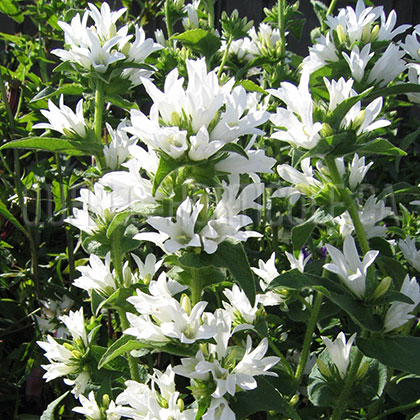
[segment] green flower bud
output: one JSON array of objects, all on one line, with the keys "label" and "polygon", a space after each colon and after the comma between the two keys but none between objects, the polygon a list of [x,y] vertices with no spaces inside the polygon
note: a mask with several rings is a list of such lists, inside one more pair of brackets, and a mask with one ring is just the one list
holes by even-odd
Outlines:
[{"label": "green flower bud", "polygon": [[76,359],[81,359],[83,355],[79,350],[73,350],[72,352],[72,356]]},{"label": "green flower bud", "polygon": [[376,26],[372,29],[371,33],[370,42],[373,42],[377,39],[380,28],[380,26],[378,25],[374,25]]},{"label": "green flower bud", "polygon": [[69,343],[64,343],[63,345],[67,350],[72,351],[74,350],[73,346]]},{"label": "green flower bud", "polygon": [[318,358],[316,361],[317,366],[322,375],[327,378],[332,378],[332,375],[330,370],[326,364],[322,360]]},{"label": "green flower bud", "polygon": [[191,313],[192,305],[191,306],[191,301],[188,295],[184,294],[182,294],[180,301],[181,306],[187,314],[188,315],[192,314]]},{"label": "green flower bud", "polygon": [[177,405],[181,413],[182,411],[183,413],[184,408],[185,404],[184,406],[184,401],[182,399],[178,399],[177,401]]},{"label": "green flower bud", "polygon": [[346,43],[347,38],[346,35],[344,27],[340,24],[338,24],[336,30],[338,38],[341,43]]},{"label": "green flower bud", "polygon": [[365,110],[361,110],[357,115],[354,121],[353,122],[352,127],[356,130],[362,125],[364,121],[366,116],[366,112]]},{"label": "green flower bud", "polygon": [[366,361],[362,363],[358,370],[356,374],[356,379],[359,380],[363,379],[365,376],[369,368],[369,363],[370,362]]},{"label": "green flower bud", "polygon": [[367,43],[370,41],[371,35],[370,25],[366,25],[363,29],[362,32],[362,36],[361,38],[362,42]]},{"label": "green flower bud", "polygon": [[326,137],[330,136],[334,134],[334,132],[331,126],[327,123],[323,123],[322,126],[322,130],[321,128],[320,133],[322,137]]},{"label": "green flower bud", "polygon": [[296,405],[299,401],[299,396],[300,395],[296,394],[291,398],[290,403],[290,404],[292,407]]},{"label": "green flower bud", "polygon": [[375,300],[384,295],[388,290],[392,281],[391,277],[387,276],[388,277],[383,278],[379,284],[374,291],[372,296]]},{"label": "green flower bud", "polygon": [[102,398],[102,402],[104,407],[107,408],[109,407],[110,402],[110,398],[108,394],[104,394]]}]

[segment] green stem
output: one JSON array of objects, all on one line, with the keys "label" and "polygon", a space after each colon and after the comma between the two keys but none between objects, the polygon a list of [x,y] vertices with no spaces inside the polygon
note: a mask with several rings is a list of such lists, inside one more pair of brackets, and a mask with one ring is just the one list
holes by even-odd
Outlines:
[{"label": "green stem", "polygon": [[285,20],[285,0],[278,0],[278,23],[280,35],[280,55],[283,59],[284,58],[286,50],[286,41]]},{"label": "green stem", "polygon": [[340,175],[334,157],[326,156],[325,161],[330,173],[331,179],[335,186],[350,215],[354,225],[356,232],[357,237],[362,251],[365,255],[370,249],[368,241],[362,224],[360,219],[359,214],[358,208],[349,191],[344,185],[342,179]]},{"label": "green stem", "polygon": [[[129,364],[130,372],[132,380],[133,380],[140,383],[141,382],[139,369],[138,364],[133,356],[132,357],[128,351],[127,353],[127,359]],[[118,313],[120,317],[122,330],[124,331],[126,329],[130,327],[130,325],[128,321],[125,313],[123,309],[118,309]]]},{"label": "green stem", "polygon": [[312,308],[311,315],[307,325],[307,329],[305,334],[303,346],[301,355],[297,369],[295,375],[296,380],[299,385],[301,382],[306,364],[309,357],[311,342],[312,344],[312,338],[315,328],[321,306],[323,298],[322,294],[318,292],[316,295]]},{"label": "green stem", "polygon": [[166,0],[165,2],[164,9],[165,19],[167,31],[168,39],[170,39],[171,38],[173,34],[172,25],[172,21],[170,15],[170,1],[172,0]]},{"label": "green stem", "polygon": [[222,61],[217,74],[217,77],[220,78],[227,60],[230,47],[234,37],[230,36],[226,45],[226,48],[224,54],[222,58]]},{"label": "green stem", "polygon": [[14,118],[12,110],[11,110],[7,95],[7,94],[1,72],[0,70],[0,85],[1,97],[6,110],[6,112],[12,129],[14,126]]},{"label": "green stem", "polygon": [[191,286],[191,296],[192,306],[193,306],[198,303],[201,299],[202,289],[202,284],[199,272],[200,271],[196,269],[192,269],[191,283],[190,288]]},{"label": "green stem", "polygon": [[111,255],[112,261],[115,271],[117,275],[117,283],[118,287],[124,287],[123,268],[122,260],[123,258],[123,254],[121,246],[121,240],[123,233],[123,226],[118,226],[114,231],[111,236]]},{"label": "green stem", "polygon": [[[326,15],[327,16],[332,14],[335,8],[338,1],[339,0],[331,0],[331,2],[327,10]],[[321,25],[321,30],[324,31],[328,28],[327,27],[325,20],[324,20]]]},{"label": "green stem", "polygon": [[[67,248],[67,253],[69,269],[69,278],[72,283],[76,275],[75,268],[75,262],[73,248],[73,243],[72,238],[70,234],[69,226],[64,226],[65,231]],[[70,200],[66,196],[64,192],[63,181],[63,176],[61,168],[61,161],[60,156],[56,152],[55,157],[57,168],[60,187],[60,196],[62,208],[66,208],[66,214],[68,218],[71,214],[71,206],[68,205]]]},{"label": "green stem", "polygon": [[351,364],[350,370],[347,373],[344,381],[344,385],[342,390],[339,396],[336,404],[334,408],[331,420],[340,420],[342,415],[347,407],[348,398],[350,394],[352,386],[356,378],[357,373],[361,362],[363,358],[363,355],[359,349],[357,349],[357,352]]},{"label": "green stem", "polygon": [[214,2],[215,4],[214,0],[207,0],[208,21],[208,24],[210,29],[214,29],[215,23]]},{"label": "green stem", "polygon": [[103,143],[102,138],[102,125],[104,105],[104,82],[100,80],[96,81],[95,101],[94,122],[94,126],[95,136],[98,143],[101,144]]},{"label": "green stem", "polygon": [[420,405],[420,399],[417,401],[403,405],[398,406],[387,410],[385,411],[381,414],[371,419],[372,420],[379,420],[386,417],[391,414],[396,413],[401,413],[402,411],[410,409]]}]

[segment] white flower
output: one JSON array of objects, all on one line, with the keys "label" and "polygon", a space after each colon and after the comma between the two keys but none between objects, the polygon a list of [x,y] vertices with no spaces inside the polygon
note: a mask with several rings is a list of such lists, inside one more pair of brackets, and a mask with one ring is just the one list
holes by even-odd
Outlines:
[{"label": "white flower", "polygon": [[79,400],[82,406],[71,409],[76,412],[84,415],[88,418],[92,420],[102,420],[102,414],[100,409],[95,399],[94,391],[91,391],[88,396],[88,398],[82,395],[79,395]]},{"label": "white flower", "polygon": [[87,388],[87,387],[91,380],[89,372],[85,370],[84,370],[80,373],[79,373],[75,379],[64,378],[63,381],[66,385],[73,387],[71,393],[74,394],[75,398],[79,398],[79,396],[83,394]]},{"label": "white flower", "polygon": [[206,412],[203,416],[203,420],[236,420],[236,415],[229,406],[227,399],[223,398],[212,398],[210,405]]},{"label": "white flower", "polygon": [[93,254],[90,255],[89,260],[90,265],[77,267],[77,270],[83,275],[76,279],[73,284],[78,287],[87,291],[90,293],[94,290],[104,296],[108,296],[116,290],[116,284],[110,268],[111,258],[111,254],[108,252],[105,258],[105,263],[103,263],[99,257]]},{"label": "white flower", "polygon": [[41,110],[41,112],[49,121],[49,123],[38,123],[33,126],[34,129],[50,129],[61,133],[66,136],[73,137],[79,137],[84,139],[86,136],[86,123],[83,114],[83,100],[81,99],[76,106],[76,114],[68,106],[64,105],[63,95],[60,95],[59,104],[59,108],[50,100],[48,100],[48,110]]},{"label": "white flower", "polygon": [[237,284],[232,285],[232,290],[226,289],[223,292],[228,299],[230,303],[229,305],[227,302],[222,302],[224,307],[228,312],[232,319],[236,319],[238,314],[240,317],[239,323],[242,323],[244,321],[248,324],[253,324],[256,320],[258,308],[258,304],[257,302],[252,306],[248,298],[243,290],[241,290]]},{"label": "white flower", "polygon": [[102,41],[106,41],[114,37],[117,34],[115,22],[123,15],[127,8],[122,8],[117,11],[111,11],[109,5],[105,2],[101,3],[101,8],[99,11],[94,4],[90,3],[88,5],[90,9],[89,14],[95,22],[96,31],[99,37]]},{"label": "white flower", "polygon": [[302,78],[298,87],[288,82],[282,82],[278,90],[270,89],[267,91],[282,101],[286,104],[287,109],[281,108],[277,108],[276,114],[272,114],[270,118],[274,125],[282,129],[273,133],[271,137],[290,143],[293,147],[301,147],[305,149],[311,149],[316,146],[320,138],[319,132],[323,125],[319,122],[313,122],[313,103],[308,84],[309,78]]},{"label": "white flower", "polygon": [[275,265],[275,252],[273,252],[270,257],[265,263],[261,258],[258,262],[260,268],[251,267],[252,271],[259,277],[261,278],[259,285],[264,294],[257,294],[256,301],[260,303],[264,306],[273,306],[281,304],[284,300],[279,294],[274,291],[266,291],[267,287],[271,282],[273,280],[280,275]]},{"label": "white flower", "polygon": [[338,81],[332,80],[331,82],[326,78],[324,76],[324,82],[328,90],[330,99],[329,104],[329,111],[333,111],[340,104],[345,100],[351,97],[356,95],[356,92],[352,88],[354,80],[350,79],[346,81],[344,78],[340,78]]},{"label": "white flower", "polygon": [[403,49],[410,55],[412,59],[418,62],[420,61],[420,53],[419,55],[420,47],[420,43],[419,38],[418,36],[420,31],[416,30],[410,35],[407,35],[405,42],[400,44]]},{"label": "white flower", "polygon": [[127,125],[127,122],[125,120],[119,124],[116,130],[113,130],[111,126],[107,122],[106,124],[107,130],[111,138],[111,142],[107,145],[105,145],[103,150],[105,159],[106,165],[109,169],[114,170],[118,168],[121,164],[125,162],[130,155],[129,146],[135,144],[136,140],[133,138],[130,139],[124,129]]},{"label": "white flower", "polygon": [[382,55],[377,61],[370,72],[367,81],[369,83],[375,83],[382,87],[385,86],[403,72],[405,71],[406,66],[406,62],[401,58],[404,56],[405,52],[396,45],[392,43],[390,43],[386,50]]},{"label": "white flower", "polygon": [[88,342],[84,321],[83,306],[77,311],[70,311],[68,315],[64,315],[59,318],[66,326],[73,338],[74,341],[80,339],[87,348]]},{"label": "white flower", "polygon": [[404,32],[412,26],[408,24],[402,25],[394,29],[397,19],[397,15],[395,11],[396,10],[392,10],[389,15],[387,20],[384,12],[382,12],[381,17],[381,23],[377,38],[378,41],[390,41],[396,36]]},{"label": "white flower", "polygon": [[400,240],[398,243],[400,248],[409,264],[413,266],[416,270],[420,272],[420,251],[417,250],[416,245],[416,240],[413,238],[412,240],[409,235],[405,240]]},{"label": "white flower", "polygon": [[140,278],[147,283],[152,279],[161,266],[164,260],[157,261],[155,254],[148,254],[145,259],[144,263],[137,255],[131,254],[137,266],[138,270],[138,274]]},{"label": "white flower", "polygon": [[209,134],[206,127],[202,126],[196,135],[189,138],[191,146],[188,152],[188,156],[191,160],[196,161],[207,159],[213,155],[225,145],[225,143],[221,141],[216,140],[210,141]]},{"label": "white flower", "polygon": [[302,73],[302,77],[308,77],[312,73],[321,68],[325,65],[331,62],[335,62],[339,61],[338,51],[333,42],[330,33],[327,33],[326,36],[322,35],[316,39],[316,42],[313,46],[309,47],[309,55],[303,60]]},{"label": "white flower", "polygon": [[298,269],[302,274],[304,271],[305,265],[308,263],[311,258],[311,254],[305,255],[303,251],[300,251],[297,259],[295,255],[288,252],[285,252],[286,256],[290,263],[291,267],[291,269]]},{"label": "white flower", "polygon": [[183,13],[187,13],[187,17],[186,17],[182,19],[182,23],[184,27],[185,30],[190,29],[199,28],[199,20],[197,12],[198,8],[200,4],[200,0],[193,0],[192,3],[187,4],[183,8]]},{"label": "white flower", "polygon": [[327,350],[333,363],[334,363],[338,370],[341,379],[344,379],[350,362],[350,353],[352,345],[356,337],[356,332],[351,336],[347,342],[346,338],[343,332],[340,332],[335,340],[333,341],[326,337],[321,337],[324,343],[327,347]]},{"label": "white flower", "polygon": [[368,251],[365,255],[361,263],[354,239],[350,236],[346,236],[344,240],[343,253],[333,246],[327,244],[326,247],[329,254],[333,262],[324,265],[325,269],[338,275],[344,283],[358,298],[363,299],[365,294],[366,286],[366,278],[368,267],[372,264],[379,253],[379,251]]},{"label": "white flower", "polygon": [[358,154],[356,153],[353,158],[352,162],[349,166],[350,173],[349,178],[349,184],[351,189],[354,190],[363,180],[369,168],[373,165],[373,161],[365,165],[365,157],[359,158]]},{"label": "white flower", "polygon": [[405,278],[401,288],[401,293],[409,297],[413,302],[412,304],[396,301],[392,302],[386,314],[384,322],[384,332],[390,332],[400,327],[415,316],[410,314],[417,306],[420,302],[420,288],[415,276],[410,280],[409,274]]},{"label": "white flower", "polygon": [[281,188],[273,193],[272,197],[290,197],[290,201],[293,205],[298,200],[301,194],[311,196],[317,193],[322,187],[322,183],[314,177],[313,169],[310,163],[310,158],[305,158],[300,162],[303,172],[299,172],[298,170],[287,164],[278,165],[277,169],[279,176],[294,186],[292,187]]},{"label": "white flower", "polygon": [[385,202],[382,200],[377,201],[374,195],[373,195],[368,198],[363,208],[359,213],[360,220],[365,232],[368,239],[375,237],[381,237],[385,235],[386,230],[386,226],[376,226],[377,223],[381,221],[392,213],[390,208],[385,206]]},{"label": "white flower", "polygon": [[204,205],[198,202],[193,205],[191,200],[188,196],[179,206],[176,213],[176,220],[174,223],[170,217],[155,216],[147,218],[147,223],[157,230],[168,235],[169,239],[165,243],[165,248],[169,253],[173,253],[177,251],[191,246],[196,247],[200,247],[201,245],[199,234],[193,232],[199,214]]},{"label": "white flower", "polygon": [[[408,82],[411,83],[420,85],[420,64],[416,64],[412,63],[408,65]],[[414,103],[420,103],[420,93],[409,93],[411,94],[407,94],[407,96],[408,100]]]},{"label": "white flower", "polygon": [[374,52],[370,53],[370,49],[371,45],[367,43],[360,52],[358,45],[354,45],[350,54],[350,56],[345,52],[342,53],[350,68],[352,76],[356,81],[361,82],[364,76],[366,66],[374,54]]}]

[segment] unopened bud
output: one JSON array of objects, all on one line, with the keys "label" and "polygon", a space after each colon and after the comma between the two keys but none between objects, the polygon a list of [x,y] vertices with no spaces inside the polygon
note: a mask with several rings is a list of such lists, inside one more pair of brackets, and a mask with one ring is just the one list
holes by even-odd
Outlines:
[{"label": "unopened bud", "polygon": [[371,35],[370,25],[366,25],[363,29],[361,38],[362,42],[367,43],[370,41]]},{"label": "unopened bud", "polygon": [[184,294],[182,294],[180,301],[181,306],[187,314],[189,316],[191,313],[192,306],[191,305],[191,301],[188,295]]},{"label": "unopened bud", "polygon": [[359,368],[356,375],[356,379],[359,380],[363,379],[365,376],[369,368],[369,363],[370,362],[366,361],[362,363],[362,364]]},{"label": "unopened bud", "polygon": [[181,122],[180,118],[178,113],[174,111],[171,115],[171,122],[173,126],[179,126]]},{"label": "unopened bud", "polygon": [[72,351],[74,350],[73,346],[69,343],[64,343],[63,345],[67,350]]},{"label": "unopened bud", "polygon": [[322,375],[327,378],[331,378],[332,376],[331,372],[326,364],[322,360],[318,358],[316,361],[317,366]]},{"label": "unopened bud", "polygon": [[345,43],[347,39],[344,27],[340,24],[338,25],[337,26],[336,30],[338,38],[338,39],[340,42],[341,43]]},{"label": "unopened bud", "polygon": [[184,406],[184,402],[181,398],[177,400],[177,405],[181,413],[182,411],[183,413],[184,408],[185,404]]},{"label": "unopened bud", "polygon": [[370,42],[373,42],[377,40],[375,39],[377,39],[380,28],[380,26],[378,25],[374,25],[376,26],[372,29],[371,33]]},{"label": "unopened bud", "polygon": [[110,403],[110,398],[108,394],[104,394],[102,398],[103,406],[106,408],[108,408]]},{"label": "unopened bud", "polygon": [[374,291],[372,296],[375,300],[384,295],[388,290],[392,281],[391,277],[387,276],[388,277],[383,278],[379,284]]},{"label": "unopened bud", "polygon": [[125,43],[121,50],[122,53],[127,56],[129,52],[131,47],[129,42]]},{"label": "unopened bud", "polygon": [[331,126],[327,123],[323,123],[321,128],[320,133],[322,137],[326,137],[330,136],[334,134],[334,132]]},{"label": "unopened bud", "polygon": [[357,115],[353,122],[352,127],[357,130],[357,129],[361,127],[365,119],[366,115],[366,114],[365,110],[361,110]]},{"label": "unopened bud", "polygon": [[316,191],[313,186],[308,185],[303,183],[300,183],[295,186],[298,191],[307,196],[312,196],[312,194],[316,193]]},{"label": "unopened bud", "polygon": [[160,403],[160,405],[164,408],[168,408],[168,406],[169,406],[167,401],[163,398],[161,398]]},{"label": "unopened bud", "polygon": [[291,398],[290,403],[291,406],[295,406],[299,401],[299,396],[300,395],[296,394]]},{"label": "unopened bud", "polygon": [[74,138],[74,134],[73,131],[70,130],[66,128],[62,128],[63,133],[66,137],[70,138]]},{"label": "unopened bud", "polygon": [[72,351],[72,355],[75,359],[79,359],[82,358],[83,355],[82,354],[79,350],[74,350]]}]

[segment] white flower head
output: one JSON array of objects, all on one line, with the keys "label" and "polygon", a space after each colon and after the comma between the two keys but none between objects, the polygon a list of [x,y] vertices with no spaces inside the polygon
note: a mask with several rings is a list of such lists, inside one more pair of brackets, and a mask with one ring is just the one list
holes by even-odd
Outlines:
[{"label": "white flower head", "polygon": [[408,274],[405,278],[401,288],[401,293],[409,297],[414,303],[408,303],[396,301],[392,302],[386,314],[384,322],[384,332],[390,332],[404,325],[404,324],[415,316],[411,314],[420,302],[420,287],[415,277],[411,278],[411,280]]},{"label": "white flower head", "polygon": [[224,308],[228,311],[230,315],[233,320],[239,316],[239,322],[242,323],[252,324],[256,321],[258,309],[258,305],[257,301],[252,307],[248,298],[243,290],[241,290],[237,284],[232,285],[232,290],[226,289],[223,292],[225,296],[226,296],[230,303],[224,302],[223,303]]},{"label": "white flower head", "polygon": [[354,190],[363,180],[369,168],[373,165],[373,161],[365,165],[365,157],[359,158],[358,154],[356,153],[353,158],[352,162],[349,166],[350,175],[349,176],[349,184],[351,189]]},{"label": "white flower head", "polygon": [[100,409],[95,399],[94,391],[90,391],[87,399],[84,395],[79,395],[79,401],[82,406],[73,408],[73,411],[83,415],[92,420],[102,420],[102,414]]},{"label": "white flower head", "polygon": [[75,137],[86,139],[87,130],[86,129],[87,125],[83,115],[83,98],[76,104],[76,113],[73,112],[72,109],[65,105],[63,95],[60,95],[58,108],[51,100],[48,100],[48,110],[41,110],[41,112],[49,121],[49,123],[38,123],[33,126],[34,129],[49,129],[60,132],[64,135],[72,138]]},{"label": "white flower head", "polygon": [[364,299],[366,288],[366,277],[369,266],[372,265],[379,252],[371,250],[366,253],[362,262],[360,259],[354,239],[350,236],[346,236],[344,240],[343,252],[328,244],[326,246],[328,252],[333,262],[324,265],[325,269],[338,275],[346,286],[360,299]]},{"label": "white flower head", "polygon": [[356,337],[356,333],[351,336],[347,342],[344,332],[340,332],[335,340],[333,341],[326,337],[322,337],[322,339],[327,348],[329,354],[332,361],[337,368],[341,379],[344,379],[350,362],[350,354],[351,348]]},{"label": "white flower head", "polygon": [[305,265],[309,262],[312,256],[311,254],[304,255],[306,254],[301,250],[299,253],[298,257],[296,259],[295,255],[288,252],[285,252],[286,256],[289,261],[291,268],[292,269],[296,269],[300,271],[302,274],[304,271]]},{"label": "white flower head", "polygon": [[416,242],[415,238],[410,239],[410,235],[404,240],[400,240],[398,243],[400,248],[409,264],[413,266],[416,270],[420,272],[420,251],[417,250],[416,246]]}]

